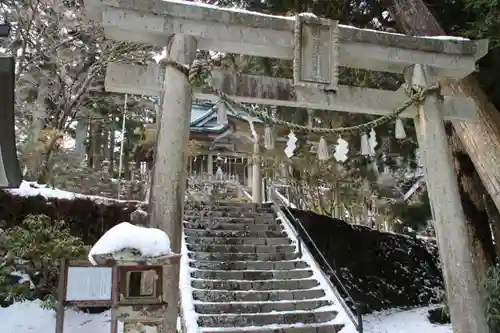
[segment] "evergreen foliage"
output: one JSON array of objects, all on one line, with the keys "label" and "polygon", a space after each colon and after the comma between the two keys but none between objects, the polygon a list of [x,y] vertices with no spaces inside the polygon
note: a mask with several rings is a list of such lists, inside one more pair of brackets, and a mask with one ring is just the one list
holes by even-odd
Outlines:
[{"label": "evergreen foliage", "polygon": [[496,265],[495,267],[490,268],[487,278],[483,283],[483,286],[486,291],[487,298],[486,301],[487,307],[486,307],[490,328],[492,333],[500,333],[500,265]]},{"label": "evergreen foliage", "polygon": [[[70,260],[80,257],[85,253],[85,249],[80,238],[73,236],[64,221],[53,220],[45,215],[28,215],[21,224],[5,231],[0,240],[0,253],[3,254],[0,267],[0,304],[8,304],[14,301],[39,298],[46,300],[49,307],[55,299],[60,263],[63,258]],[[20,278],[16,284],[16,276]]]}]

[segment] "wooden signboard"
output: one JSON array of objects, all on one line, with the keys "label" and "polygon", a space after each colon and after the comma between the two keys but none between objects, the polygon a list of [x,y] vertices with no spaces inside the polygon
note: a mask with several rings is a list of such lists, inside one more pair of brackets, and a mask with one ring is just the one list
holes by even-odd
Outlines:
[{"label": "wooden signboard", "polygon": [[86,307],[111,307],[113,304],[113,286],[117,280],[116,268],[109,266],[93,266],[87,261],[69,261],[63,260],[61,263],[61,269],[58,288],[58,303],[56,311],[56,333],[63,333],[64,321],[65,306]]}]

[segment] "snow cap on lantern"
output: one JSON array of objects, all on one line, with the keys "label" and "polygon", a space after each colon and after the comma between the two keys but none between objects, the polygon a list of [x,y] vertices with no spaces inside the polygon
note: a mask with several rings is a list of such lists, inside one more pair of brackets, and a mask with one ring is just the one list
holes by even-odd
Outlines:
[{"label": "snow cap on lantern", "polygon": [[102,264],[110,261],[141,261],[163,257],[172,255],[170,239],[166,233],[159,229],[137,226],[127,222],[122,222],[109,230],[97,241],[91,249],[88,255],[88,259],[93,265]]}]

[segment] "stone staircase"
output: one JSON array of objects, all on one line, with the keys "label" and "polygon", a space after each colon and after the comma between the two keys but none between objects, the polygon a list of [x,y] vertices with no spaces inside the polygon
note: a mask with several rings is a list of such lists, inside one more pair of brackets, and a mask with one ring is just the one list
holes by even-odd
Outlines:
[{"label": "stone staircase", "polygon": [[318,269],[300,257],[295,244],[284,229],[282,221],[278,219],[269,203],[260,205],[235,202],[219,202],[211,209],[209,204],[190,202],[186,206],[184,221],[183,261],[181,271],[181,290],[184,333],[213,333],[217,332],[236,333],[334,333],[338,332],[349,333],[357,331],[343,329],[348,320],[341,307],[332,296],[328,296],[319,280]]}]

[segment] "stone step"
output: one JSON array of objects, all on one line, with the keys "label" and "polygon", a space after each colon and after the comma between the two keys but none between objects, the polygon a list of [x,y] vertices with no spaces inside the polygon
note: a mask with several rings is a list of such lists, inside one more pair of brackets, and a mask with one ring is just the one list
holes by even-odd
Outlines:
[{"label": "stone step", "polygon": [[258,212],[238,211],[230,210],[226,211],[216,210],[208,211],[210,210],[184,210],[184,216],[189,217],[187,216],[209,217],[207,216],[217,217],[250,218],[257,218],[267,220],[276,218],[274,213],[268,212]]},{"label": "stone step", "polygon": [[313,276],[313,270],[288,270],[266,271],[226,271],[222,270],[218,271],[204,270],[198,270],[191,272],[191,277],[197,279],[220,280],[282,280],[305,279]]},{"label": "stone step", "polygon": [[269,202],[263,203],[258,203],[242,201],[236,202],[233,200],[220,200],[216,202],[218,203],[216,204],[225,205],[231,205],[236,204],[236,206],[240,206],[245,207],[249,206],[250,208],[251,206],[258,207],[271,207],[273,203]]},{"label": "stone step", "polygon": [[235,237],[264,238],[289,238],[285,231],[257,231],[235,230],[214,230],[192,229],[184,229],[184,236],[201,237],[225,237],[223,238],[231,237]]},{"label": "stone step", "polygon": [[239,314],[219,315],[200,315],[198,318],[198,324],[202,327],[234,327],[257,326],[284,324],[296,324],[294,323],[308,324],[326,322],[334,320],[338,313],[334,311],[324,311],[322,312],[306,312],[284,313],[254,314],[249,314],[243,315]]},{"label": "stone step", "polygon": [[254,231],[282,231],[283,227],[279,224],[249,224],[249,225],[237,223],[208,223],[188,222],[184,222],[184,227],[188,229],[214,230],[245,230],[253,232]]},{"label": "stone step", "polygon": [[[261,203],[257,203],[245,201],[225,200],[219,200],[212,202],[212,204],[216,204],[222,206],[227,206],[250,207],[269,207],[273,204],[271,202]],[[188,204],[201,205],[205,205],[210,204],[210,202],[200,201],[187,201]]]},{"label": "stone step", "polygon": [[189,236],[185,238],[187,244],[214,245],[266,245],[270,246],[275,245],[289,245],[292,241],[288,238],[283,237],[271,238],[266,238],[262,237],[258,238],[244,237],[200,237],[202,236],[194,237],[189,237]]},{"label": "stone step", "polygon": [[262,238],[288,238],[286,232],[282,231],[260,231],[230,230],[214,230],[192,229],[184,229],[184,236],[203,237],[221,237],[225,238],[230,237],[237,237]]},{"label": "stone step", "polygon": [[268,211],[273,208],[271,203],[263,204],[250,203],[246,202],[225,201],[220,201],[209,203],[211,202],[200,202],[188,201],[185,206],[196,210],[202,209],[206,209],[210,208],[215,209],[215,208],[220,209],[249,210],[262,211]]},{"label": "stone step", "polygon": [[228,253],[196,252],[192,252],[188,254],[189,258],[193,260],[208,261],[285,261],[298,259],[299,253],[295,252],[273,253]]},{"label": "stone step", "polygon": [[218,245],[196,244],[187,244],[187,248],[189,251],[200,252],[212,252],[235,253],[294,253],[296,249],[295,245]]},{"label": "stone step", "polygon": [[212,205],[208,204],[203,205],[185,205],[185,210],[196,211],[214,211],[233,212],[237,212],[260,213],[270,213],[274,212],[273,207],[270,206],[266,207],[262,206],[258,207],[234,205],[220,205],[214,204]]},{"label": "stone step", "polygon": [[332,302],[327,300],[307,300],[309,301],[277,302],[244,303],[211,303],[195,304],[195,311],[200,314],[225,314],[234,313],[238,314],[243,313],[262,313],[290,311],[308,311],[317,309],[325,306],[332,305]]},{"label": "stone step", "polygon": [[[278,329],[273,326],[269,327],[244,327],[228,329],[224,329],[223,333],[339,333],[344,327],[344,325],[338,324],[323,323],[315,324],[302,325],[298,325],[294,324],[284,325],[280,325]],[[221,333],[221,331],[217,329],[207,328],[202,328],[200,332],[203,333]]]},{"label": "stone step", "polygon": [[269,218],[253,217],[245,217],[223,216],[216,216],[208,217],[210,216],[188,215],[184,215],[183,220],[187,222],[201,222],[205,223],[209,222],[230,223],[258,224],[280,224],[274,216]]},{"label": "stone step", "polygon": [[205,262],[198,261],[194,262],[189,262],[190,267],[199,269],[214,270],[226,270],[230,271],[233,270],[287,270],[302,269],[309,268],[309,265],[304,261],[244,261],[222,262]]},{"label": "stone step", "polygon": [[210,302],[251,302],[276,301],[309,300],[324,297],[325,295],[325,291],[321,289],[310,289],[306,290],[282,290],[248,291],[238,291],[216,290],[193,290],[193,299],[197,301]]},{"label": "stone step", "polygon": [[284,280],[275,280],[253,281],[234,281],[228,280],[224,281],[218,280],[195,280],[197,279],[191,281],[191,285],[194,289],[205,290],[216,290],[237,291],[260,290],[308,290],[319,286],[319,282],[314,279]]}]

